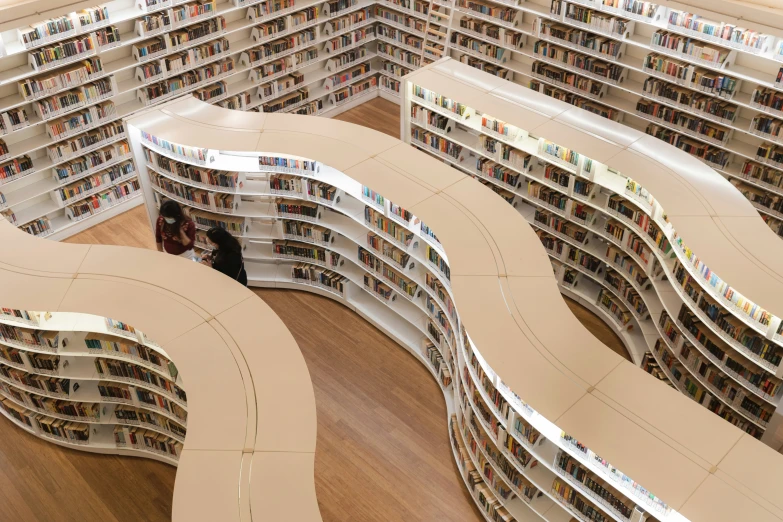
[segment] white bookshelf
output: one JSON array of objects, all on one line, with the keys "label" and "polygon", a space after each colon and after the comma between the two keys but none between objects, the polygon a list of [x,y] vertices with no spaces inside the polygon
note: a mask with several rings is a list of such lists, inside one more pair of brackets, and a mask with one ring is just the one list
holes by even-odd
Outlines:
[{"label": "white bookshelf", "polygon": [[[775,342],[778,318],[771,314],[760,323],[724,297],[704,274],[719,274],[706,269],[706,258],[694,263],[685,258],[686,249],[677,245],[677,217],[665,217],[666,193],[659,199],[631,177],[634,173],[577,153],[580,143],[588,149],[594,135],[611,140],[615,128],[602,132],[598,122],[583,124],[594,131],[577,130],[569,139],[572,149],[563,148],[572,164],[547,154],[546,139],[526,126],[524,116],[514,109],[511,103],[540,110],[544,105],[552,115],[569,108],[563,102],[542,100],[540,95],[528,94],[523,87],[509,87],[477,76],[472,83],[465,80],[469,66],[448,60],[428,71],[407,76],[402,109],[403,131],[409,143],[500,192],[538,233],[551,260],[561,292],[596,313],[622,338],[635,365],[641,365],[645,353],[650,352],[676,387],[704,406],[775,447],[774,435],[764,434],[780,402],[780,368],[771,358],[763,359],[733,337],[728,334],[729,327],[780,352],[782,346]],[[523,165],[502,158],[502,145],[525,157]],[[656,346],[665,338],[673,356],[664,361]],[[749,368],[777,390],[771,393],[748,373]],[[440,152],[446,145],[460,149],[453,156]],[[502,172],[496,177],[483,170],[487,164]],[[671,364],[677,364],[683,378],[673,378]],[[493,131],[497,124],[509,129],[508,136]],[[664,325],[674,332],[674,340],[667,336]],[[439,151],[433,152],[432,140],[438,140]],[[644,260],[632,247],[643,248]],[[485,85],[493,85],[489,100]],[[497,119],[496,114],[518,115]],[[722,323],[709,319],[720,315]],[[756,272],[750,267],[745,278]]]},{"label": "white bookshelf", "polygon": [[[10,311],[0,316],[0,393],[3,403],[0,413],[29,432],[61,445],[91,452],[147,457],[177,466],[185,438],[187,423],[187,399],[178,370],[165,351],[139,331],[118,329],[111,326],[109,320],[93,315],[64,312]],[[126,434],[121,443],[114,433],[119,430]],[[120,395],[111,394],[110,389],[124,390]],[[155,401],[154,406],[141,398]]]},{"label": "white bookshelf", "polygon": [[[0,235],[7,247],[1,251],[5,307],[0,315],[3,336],[0,346],[0,412],[23,430],[46,441],[75,450],[155,459],[178,468],[171,518],[175,521],[220,520],[239,522],[239,509],[261,512],[260,504],[271,512],[287,512],[296,520],[320,520],[312,479],[315,444],[315,401],[307,370],[296,343],[279,318],[254,294],[193,263],[181,263],[149,251],[58,243],[31,237],[5,222],[0,222]],[[158,387],[118,372],[116,376],[100,375],[95,361],[128,364],[179,386],[188,383],[188,396],[161,393],[153,405],[147,401]],[[284,376],[290,399],[297,404],[296,413],[276,402],[271,391],[279,386],[260,376],[269,370]],[[145,348],[147,352],[93,350],[84,343],[95,336]],[[39,336],[25,337],[22,345],[11,339],[7,325],[39,332],[45,342],[33,343]],[[261,357],[260,329],[261,322],[266,333],[277,337],[273,350]],[[126,387],[129,394],[101,395],[98,386]],[[106,323],[104,317],[120,317],[143,330],[127,331],[119,322]],[[21,310],[56,310],[50,313],[15,316]],[[196,293],[181,277],[201,281]],[[175,361],[177,371],[172,374],[167,361]],[[209,300],[200,296],[203,290],[214,295]],[[253,465],[254,474],[240,473]],[[167,401],[177,409],[164,409]],[[46,383],[44,392],[37,383]],[[273,475],[273,483],[263,484]]]}]

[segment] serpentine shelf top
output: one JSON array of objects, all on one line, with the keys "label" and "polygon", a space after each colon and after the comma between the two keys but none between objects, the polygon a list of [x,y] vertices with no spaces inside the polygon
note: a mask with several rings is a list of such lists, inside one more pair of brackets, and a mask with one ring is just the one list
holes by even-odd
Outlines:
[{"label": "serpentine shelf top", "polygon": [[[495,192],[433,158],[393,138],[368,129],[336,121],[301,116],[234,112],[186,97],[129,119],[129,132],[139,129],[177,144],[236,152],[264,152],[291,155],[320,162],[340,171],[413,213],[435,231],[448,257],[454,300],[462,321],[476,348],[505,383],[542,416],[585,443],[690,520],[783,520],[783,499],[779,494],[783,483],[774,470],[783,462],[782,456],[632,365],[601,344],[571,314],[558,291],[547,255],[532,229],[510,205],[499,205]],[[552,121],[541,123],[567,146],[576,144],[577,127]],[[617,154],[610,142],[592,138],[597,146],[588,148],[601,161]],[[709,190],[700,197],[704,208],[726,207],[725,197]],[[719,174],[700,170],[698,162],[690,167],[714,187],[722,187],[711,179]],[[663,184],[650,181],[652,194],[665,191]],[[675,190],[688,193],[683,182]],[[669,153],[672,146],[654,153]],[[753,219],[763,226],[754,212]]]},{"label": "serpentine shelf top", "polygon": [[[174,143],[240,153],[263,151],[312,159],[336,169],[414,213],[435,231],[448,256],[455,304],[474,345],[507,386],[544,417],[583,442],[692,521],[783,521],[782,456],[632,365],[601,344],[573,316],[560,295],[546,253],[529,225],[510,205],[501,205],[490,189],[396,139],[352,124],[303,116],[243,113],[215,107],[187,96],[129,119],[129,132],[140,129]],[[188,390],[188,431],[175,485],[174,521],[320,520],[312,477],[315,445],[315,407],[311,382],[297,345],[277,316],[254,294],[203,266],[176,257],[124,247],[69,245],[38,239],[0,221],[0,300],[3,306],[34,310],[82,312],[116,318],[132,324],[157,341],[177,364]]]},{"label": "serpentine shelf top", "polygon": [[[129,247],[74,245],[33,238],[0,219],[0,300],[3,306],[22,309],[87,313],[115,318],[148,330],[150,338],[159,343],[176,364],[189,389],[188,432],[176,475],[172,518],[175,522],[283,520],[292,513],[295,520],[320,521],[313,479],[316,432],[315,402],[309,372],[296,342],[278,316],[256,294],[214,271],[177,257]],[[280,400],[280,389],[285,389],[286,401]],[[265,514],[252,519],[251,513]]]}]

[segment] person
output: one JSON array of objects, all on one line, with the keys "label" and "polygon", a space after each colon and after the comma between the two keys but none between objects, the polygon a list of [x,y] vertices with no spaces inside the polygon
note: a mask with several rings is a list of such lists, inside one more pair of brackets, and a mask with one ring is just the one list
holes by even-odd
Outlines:
[{"label": "person", "polygon": [[202,263],[213,268],[244,285],[247,286],[247,274],[244,265],[241,245],[238,240],[223,228],[213,227],[207,231],[207,239],[208,243],[213,250],[205,254],[202,258]]},{"label": "person", "polygon": [[193,248],[195,243],[196,227],[192,219],[187,215],[176,201],[167,200],[161,205],[156,225],[156,242],[158,251],[187,258],[193,260],[197,259]]}]

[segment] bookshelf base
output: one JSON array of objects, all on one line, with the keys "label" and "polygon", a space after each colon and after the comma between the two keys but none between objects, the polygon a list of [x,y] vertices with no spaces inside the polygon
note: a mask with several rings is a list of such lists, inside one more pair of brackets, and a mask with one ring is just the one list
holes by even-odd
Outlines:
[{"label": "bookshelf base", "polygon": [[380,90],[376,90],[373,92],[369,92],[366,94],[339,106],[327,107],[322,114],[318,115],[328,118],[333,118],[349,110],[353,109],[380,96]]},{"label": "bookshelf base", "polygon": [[382,98],[385,100],[395,103],[395,104],[400,105],[401,103],[401,97],[397,96],[395,96],[386,91],[382,89],[381,88],[378,92],[378,97]]}]

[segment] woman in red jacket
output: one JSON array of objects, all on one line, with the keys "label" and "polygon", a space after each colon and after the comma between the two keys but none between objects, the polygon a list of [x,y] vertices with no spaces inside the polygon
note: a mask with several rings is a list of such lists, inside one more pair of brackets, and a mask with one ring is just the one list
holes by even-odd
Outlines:
[{"label": "woman in red jacket", "polygon": [[192,219],[184,213],[179,204],[172,200],[167,200],[161,205],[156,225],[156,241],[158,251],[187,258],[193,260],[197,260],[193,249],[195,240],[196,228]]}]

